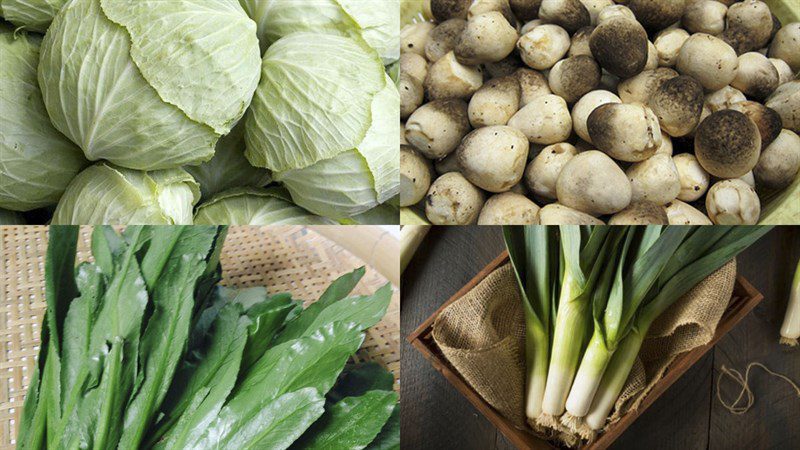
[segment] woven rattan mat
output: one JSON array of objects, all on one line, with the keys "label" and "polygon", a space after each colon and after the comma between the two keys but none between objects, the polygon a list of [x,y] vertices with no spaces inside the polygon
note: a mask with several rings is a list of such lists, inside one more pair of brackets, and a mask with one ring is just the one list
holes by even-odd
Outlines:
[{"label": "woven rattan mat", "polygon": [[[0,227],[0,450],[13,449],[17,422],[38,349],[41,320],[45,310],[44,289],[44,258],[47,241],[47,227]],[[304,227],[231,227],[226,240],[221,260],[224,272],[223,284],[238,287],[265,285],[270,293],[291,292],[294,297],[310,302],[318,298],[333,279],[365,263],[335,243]],[[390,369],[399,381],[400,361],[399,328],[399,293],[396,289],[386,316],[380,323],[368,331],[366,341],[355,358],[359,361],[377,361]],[[369,266],[366,274],[354,291],[359,294],[371,293],[387,282],[385,278]],[[90,227],[82,227],[82,241],[79,246],[79,261],[90,257],[89,247]]]}]

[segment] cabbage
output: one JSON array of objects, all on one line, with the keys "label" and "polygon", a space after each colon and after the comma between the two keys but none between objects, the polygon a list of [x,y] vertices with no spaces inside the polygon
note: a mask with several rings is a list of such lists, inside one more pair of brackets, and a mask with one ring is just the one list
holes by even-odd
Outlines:
[{"label": "cabbage", "polygon": [[25,211],[55,204],[73,177],[88,164],[80,150],[52,126],[47,115],[36,80],[36,68],[38,63],[40,39],[33,34],[19,33],[15,36],[14,31],[9,26],[0,24],[0,105],[0,208],[21,211]]},{"label": "cabbage", "polygon": [[255,23],[247,17],[237,0],[188,0],[174,1],[152,0],[123,1],[115,0],[71,0],[55,17],[44,39],[38,76],[46,107],[55,127],[80,146],[89,160],[105,159],[121,167],[145,170],[173,168],[188,164],[196,164],[209,160],[219,137],[229,133],[248,107],[259,78],[260,57]]},{"label": "cabbage", "polygon": [[24,225],[25,221],[19,213],[11,211],[0,209],[0,225]]},{"label": "cabbage", "polygon": [[372,125],[363,140],[355,149],[344,152],[332,158],[320,161],[306,168],[274,173],[274,179],[284,184],[297,204],[317,214],[341,220],[363,213],[371,209],[397,195],[399,191],[399,160],[397,153],[399,146],[398,137],[400,133],[399,102],[399,95],[393,83],[387,80],[382,90],[373,100],[371,113]]},{"label": "cabbage", "polygon": [[0,13],[5,19],[19,27],[23,27],[27,30],[43,33],[47,30],[55,15],[68,0],[0,0]]},{"label": "cabbage", "polygon": [[387,202],[369,210],[363,213],[342,221],[341,223],[347,225],[378,225],[399,224],[399,208]]},{"label": "cabbage", "polygon": [[228,136],[224,136],[218,141],[214,156],[210,161],[197,166],[186,166],[185,170],[191,174],[200,185],[203,200],[209,199],[218,193],[232,188],[245,186],[262,187],[268,184],[271,180],[270,172],[264,169],[252,167],[244,155],[244,131],[243,122],[239,123]]},{"label": "cabbage", "polygon": [[146,172],[116,167],[107,163],[99,163],[88,168],[79,174],[70,185],[56,208],[52,223],[57,224],[191,224],[193,207],[199,199],[199,187],[192,177],[182,169],[174,169]]},{"label": "cabbage", "polygon": [[314,215],[292,203],[290,198],[279,189],[237,188],[216,195],[213,199],[199,207],[194,220],[195,224],[264,225],[313,224],[332,224],[330,220]]},{"label": "cabbage", "polygon": [[331,33],[362,39],[378,52],[385,65],[399,59],[400,0],[382,0],[379,6],[373,0],[321,0],[298,2],[279,0],[239,0],[250,17],[257,22],[262,51],[281,38],[295,32],[306,31]]}]

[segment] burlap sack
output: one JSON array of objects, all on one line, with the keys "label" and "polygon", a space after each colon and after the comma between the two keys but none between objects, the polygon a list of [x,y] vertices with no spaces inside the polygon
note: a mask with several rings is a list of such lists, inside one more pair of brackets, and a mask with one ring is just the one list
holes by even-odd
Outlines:
[{"label": "burlap sack", "polygon": [[[469,292],[443,310],[434,323],[433,337],[445,357],[483,399],[517,426],[524,427],[524,319],[517,283],[510,264],[505,264],[493,272]],[[709,342],[731,298],[736,274],[736,262],[732,260],[692,289],[656,320],[649,332],[637,361],[618,401],[609,423],[613,423],[624,413],[639,406],[642,399],[663,376],[669,366],[679,354]]]}]

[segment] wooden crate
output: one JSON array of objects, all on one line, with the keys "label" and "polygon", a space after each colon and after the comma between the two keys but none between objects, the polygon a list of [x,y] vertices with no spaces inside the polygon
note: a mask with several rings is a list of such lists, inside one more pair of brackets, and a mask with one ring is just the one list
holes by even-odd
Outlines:
[{"label": "wooden crate", "polygon": [[[517,428],[480,397],[447,361],[434,341],[432,335],[434,322],[443,309],[467,293],[491,273],[508,261],[508,254],[505,250],[448,300],[411,334],[407,338],[411,345],[416,349],[463,395],[512,443],[520,449],[551,450],[555,448],[552,443],[547,442]],[[758,291],[744,278],[737,275],[731,300],[718,325],[715,335],[709,343],[679,355],[665,373],[663,378],[658,382],[642,401],[640,407],[634,411],[630,411],[613,424],[597,440],[583,448],[587,450],[602,450],[607,448],[651,405],[679,378],[755,307],[763,299],[763,295]]]}]

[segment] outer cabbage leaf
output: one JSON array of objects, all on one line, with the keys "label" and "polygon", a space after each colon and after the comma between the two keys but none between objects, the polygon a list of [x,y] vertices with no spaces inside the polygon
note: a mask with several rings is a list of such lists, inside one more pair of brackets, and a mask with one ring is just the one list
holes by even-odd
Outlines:
[{"label": "outer cabbage leaf", "polygon": [[79,174],[70,185],[56,208],[52,223],[57,224],[192,224],[192,207],[199,199],[199,187],[188,173],[180,169],[146,172],[121,168],[105,163],[101,163],[90,167]]},{"label": "outer cabbage leaf", "polygon": [[0,225],[24,225],[25,221],[19,213],[11,211],[0,209]]},{"label": "outer cabbage leaf", "polygon": [[271,46],[265,54],[262,67],[262,77],[246,121],[245,138],[247,146],[246,156],[253,165],[279,171],[304,168],[354,148],[363,140],[372,123],[372,99],[386,86],[385,75],[381,62],[375,53],[358,41],[340,36],[300,32],[284,37]]},{"label": "outer cabbage leaf", "polygon": [[203,200],[208,200],[216,194],[229,189],[246,186],[257,187],[262,187],[270,183],[271,175],[269,171],[264,169],[253,167],[244,156],[244,122],[240,122],[228,135],[222,137],[217,143],[214,157],[209,161],[198,166],[186,166],[185,170],[191,174],[199,184]]},{"label": "outer cabbage leaf", "polygon": [[397,195],[399,191],[399,160],[397,156],[399,145],[399,96],[393,83],[389,82],[387,77],[387,81],[383,90],[374,98],[372,106],[372,125],[363,141],[354,150],[348,151],[305,168],[275,173],[275,179],[284,183],[297,204],[313,212],[324,216],[342,220],[361,214]]},{"label": "outer cabbage leaf", "polygon": [[14,33],[10,26],[0,24],[0,105],[0,207],[13,210],[26,211],[57,203],[72,178],[88,164],[79,148],[53,127],[47,114],[37,82],[37,69],[41,39],[32,34]]},{"label": "outer cabbage leaf", "polygon": [[[152,21],[147,29],[129,16],[131,12],[145,14],[139,10],[144,2],[119,2],[95,0],[72,0],[57,14],[43,42],[39,78],[46,107],[55,127],[80,146],[89,160],[104,159],[123,167],[145,170],[159,170],[204,162],[212,157],[215,143],[238,119],[250,98],[251,80],[258,77],[258,69],[239,64],[239,59],[222,61],[233,52],[240,58],[258,53],[254,35],[248,52],[246,27],[237,33],[228,33],[228,43],[218,37],[220,22],[252,23],[232,20],[236,14],[221,14],[232,9],[229,2],[161,2],[157,10],[165,16]],[[175,24],[177,7],[185,12],[186,24]],[[129,27],[125,28],[107,18],[105,11],[111,11],[114,18]],[[184,52],[169,53],[176,44],[184,48]],[[206,109],[209,101],[218,101],[217,106]],[[169,33],[162,33],[165,26],[175,28]],[[208,46],[221,46],[215,54]],[[219,68],[227,64],[227,71]],[[201,30],[204,36],[195,35]]]},{"label": "outer cabbage leaf", "polygon": [[53,19],[54,16],[68,0],[0,0],[0,15],[17,26],[22,27],[28,30],[45,33]]},{"label": "outer cabbage leaf", "polygon": [[362,30],[362,36],[368,44],[376,50],[382,58],[385,64],[389,64],[399,59],[400,51],[399,33],[400,29],[400,0],[383,0],[378,8],[372,0],[338,0],[347,13],[356,20]]},{"label": "outer cabbage leaf", "polygon": [[165,102],[175,105],[193,120],[211,126],[219,136],[229,133],[234,124],[244,115],[258,83],[261,61],[255,23],[249,18],[236,0],[183,0],[179,1],[147,0],[128,1],[102,0],[102,8],[108,18],[124,27],[131,38],[131,57],[145,78]]},{"label": "outer cabbage leaf", "polygon": [[375,225],[400,224],[400,213],[399,208],[387,202],[360,214],[341,221],[342,224]]},{"label": "outer cabbage leaf", "polygon": [[332,222],[322,217],[317,216],[295,205],[285,193],[276,189],[242,188],[236,188],[220,193],[199,207],[195,216],[194,224],[262,225],[315,224],[331,224]]}]

